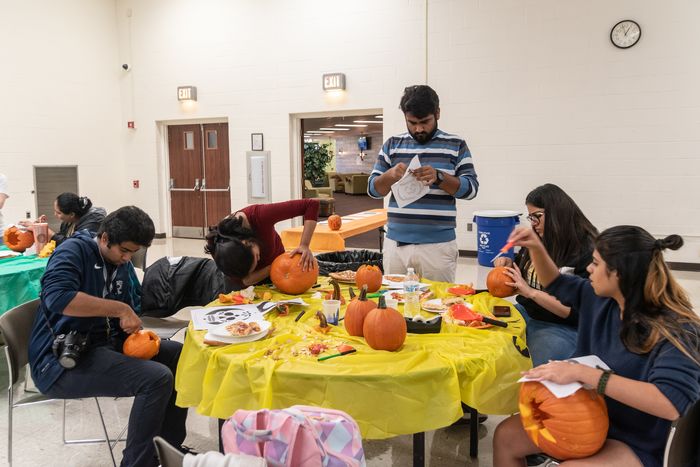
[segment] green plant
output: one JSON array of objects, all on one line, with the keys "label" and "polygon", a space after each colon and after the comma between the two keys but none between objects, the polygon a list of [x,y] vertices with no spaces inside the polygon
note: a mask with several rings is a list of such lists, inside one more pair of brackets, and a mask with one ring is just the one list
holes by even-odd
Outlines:
[{"label": "green plant", "polygon": [[314,183],[322,182],[326,174],[326,168],[333,157],[333,153],[330,149],[331,145],[330,143],[304,143],[304,177]]}]

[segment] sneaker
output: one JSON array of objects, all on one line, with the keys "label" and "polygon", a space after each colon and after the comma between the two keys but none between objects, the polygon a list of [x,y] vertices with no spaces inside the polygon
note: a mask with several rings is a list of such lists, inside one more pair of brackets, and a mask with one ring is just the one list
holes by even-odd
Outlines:
[{"label": "sneaker", "polygon": [[527,467],[528,466],[538,466],[544,464],[548,461],[550,460],[550,458],[544,455],[540,454],[532,454],[534,455],[530,455],[526,456]]},{"label": "sneaker", "polygon": [[189,454],[196,455],[200,454],[200,452],[190,447],[185,445],[181,445],[178,449],[184,454]]}]

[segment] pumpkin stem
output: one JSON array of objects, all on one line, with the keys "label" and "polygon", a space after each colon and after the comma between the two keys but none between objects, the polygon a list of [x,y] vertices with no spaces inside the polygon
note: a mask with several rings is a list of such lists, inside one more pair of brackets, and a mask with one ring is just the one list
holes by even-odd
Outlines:
[{"label": "pumpkin stem", "polygon": [[331,279],[330,283],[333,285],[334,291],[333,289],[332,299],[335,300],[341,300],[341,296],[340,287],[338,283],[335,279]]},{"label": "pumpkin stem", "polygon": [[351,300],[355,298],[356,296],[356,295],[352,287],[349,287],[349,295]]},{"label": "pumpkin stem", "polygon": [[319,326],[322,328],[328,327],[328,324],[324,314],[323,314],[320,310],[316,312],[316,316],[319,320]]},{"label": "pumpkin stem", "polygon": [[[378,308],[382,309],[386,309],[387,308],[386,304],[386,300],[384,296],[382,294],[379,298]],[[365,288],[366,288],[366,286],[362,286]]]},{"label": "pumpkin stem", "polygon": [[367,301],[367,284],[363,284],[361,289],[359,299],[357,300],[363,301]]}]

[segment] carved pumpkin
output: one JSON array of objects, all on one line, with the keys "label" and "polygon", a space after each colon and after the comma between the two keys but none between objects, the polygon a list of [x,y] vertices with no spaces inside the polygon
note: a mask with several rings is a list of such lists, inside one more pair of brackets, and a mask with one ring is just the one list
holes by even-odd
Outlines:
[{"label": "carved pumpkin", "polygon": [[339,300],[343,306],[346,302],[340,291],[340,287],[337,281],[332,278],[329,282],[333,287],[333,291],[329,292],[325,294],[324,299],[329,300]]},{"label": "carved pumpkin", "polygon": [[606,404],[603,398],[591,390],[580,389],[572,395],[558,400],[543,384],[536,382],[524,382],[520,388],[519,401],[520,415],[523,426],[530,439],[545,453],[555,458],[563,460],[587,457],[596,453],[603,445],[606,439],[609,424]]},{"label": "carved pumpkin", "polygon": [[365,284],[369,293],[375,292],[380,289],[382,283],[383,273],[379,267],[372,265],[361,265],[356,272],[355,280],[357,287],[360,288]]},{"label": "carved pumpkin", "polygon": [[157,354],[158,354],[160,347],[160,338],[156,333],[150,330],[139,330],[128,337],[124,343],[123,348],[123,353],[128,356],[146,360],[149,360]]},{"label": "carved pumpkin", "polygon": [[23,252],[28,248],[32,246],[34,242],[34,236],[32,230],[24,230],[20,229],[16,226],[11,226],[4,230],[3,241],[8,248],[16,252]]},{"label": "carved pumpkin", "polygon": [[277,289],[286,294],[293,295],[298,295],[307,291],[310,287],[316,283],[319,271],[316,263],[312,269],[303,272],[300,262],[301,254],[296,254],[291,257],[286,253],[282,253],[272,262],[270,273],[270,278]]},{"label": "carved pumpkin", "polygon": [[370,311],[365,318],[363,325],[363,335],[368,345],[375,350],[383,350],[394,351],[399,349],[403,344],[405,340],[407,332],[407,326],[404,317],[395,309],[386,307],[386,302],[384,296],[380,296],[378,307]]},{"label": "carved pumpkin", "polygon": [[342,218],[338,215],[333,214],[335,215],[331,215],[328,219],[328,225],[330,229],[331,230],[336,231],[340,229],[342,225]]},{"label": "carved pumpkin", "polygon": [[367,287],[363,285],[359,297],[353,299],[348,305],[345,312],[344,323],[347,333],[353,336],[363,336],[363,327],[365,319],[368,313],[377,307],[376,303],[367,299]]},{"label": "carved pumpkin", "polygon": [[500,266],[492,269],[487,276],[486,282],[489,293],[495,297],[503,298],[514,295],[516,292],[515,288],[505,283],[514,281],[507,273],[507,268]]}]

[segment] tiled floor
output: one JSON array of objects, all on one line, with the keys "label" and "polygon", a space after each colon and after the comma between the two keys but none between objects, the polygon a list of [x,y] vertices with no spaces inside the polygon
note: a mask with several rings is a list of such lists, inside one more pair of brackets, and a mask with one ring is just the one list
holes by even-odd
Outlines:
[{"label": "tiled floor", "polygon": [[[54,466],[91,467],[112,465],[105,445],[63,446],[61,436],[62,403],[52,402],[16,409],[14,413],[14,466]],[[426,434],[426,465],[431,467],[442,466],[492,466],[492,455],[491,444],[493,431],[502,417],[491,416],[479,429],[479,455],[477,459],[469,459],[469,438],[467,425],[445,428]],[[364,445],[369,467],[390,466],[409,466],[412,462],[412,437],[402,436],[393,439],[380,441],[366,441]],[[67,437],[96,437],[101,431],[93,400],[70,402],[67,419]],[[217,421],[198,415],[194,410],[190,410],[186,444],[200,451],[217,449]],[[178,255],[203,256],[203,242],[195,240],[169,239],[156,241],[147,254],[149,263],[165,255]],[[104,400],[103,407],[108,425],[115,434],[126,424],[131,401],[126,399],[116,401]],[[483,286],[487,269],[479,267],[474,259],[461,258],[458,265],[457,282],[473,282],[479,287]],[[689,293],[696,308],[700,305],[700,273],[677,272],[676,276]],[[0,404],[0,465],[6,465],[7,415],[7,398],[4,392]],[[6,388],[7,374],[3,355],[0,367],[0,385]],[[117,461],[121,458],[122,442],[117,448]]]}]

